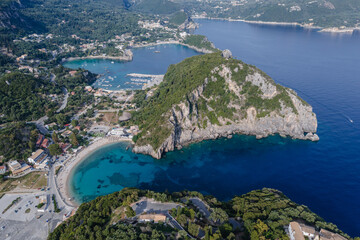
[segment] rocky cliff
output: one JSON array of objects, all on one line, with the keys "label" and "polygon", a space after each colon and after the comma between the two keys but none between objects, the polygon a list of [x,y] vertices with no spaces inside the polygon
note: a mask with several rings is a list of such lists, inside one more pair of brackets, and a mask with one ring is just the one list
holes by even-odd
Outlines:
[{"label": "rocky cliff", "polygon": [[[316,135],[317,125],[316,115],[312,111],[312,107],[304,101],[292,90],[278,85],[268,76],[253,66],[248,65],[238,60],[232,59],[230,51],[226,50],[222,53],[216,53],[193,57],[175,66],[171,66],[165,76],[164,81],[159,87],[152,98],[147,101],[146,106],[136,114],[142,132],[135,138],[136,142],[133,152],[148,154],[158,159],[165,153],[193,142],[224,137],[230,137],[234,134],[256,135],[259,139],[274,134],[278,134],[298,139],[316,141],[320,138]],[[156,116],[152,115],[148,109],[150,107]],[[155,107],[161,105],[159,109]]]}]

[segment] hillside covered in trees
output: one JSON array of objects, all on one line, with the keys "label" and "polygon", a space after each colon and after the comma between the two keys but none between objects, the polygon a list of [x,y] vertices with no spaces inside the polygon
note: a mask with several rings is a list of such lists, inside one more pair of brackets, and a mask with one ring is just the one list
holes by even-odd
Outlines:
[{"label": "hillside covered in trees", "polygon": [[[74,216],[57,227],[49,236],[48,240],[73,239],[120,239],[124,240],[131,239],[184,239],[204,237],[205,240],[216,239],[249,239],[253,240],[264,239],[288,239],[284,227],[295,220],[317,228],[323,228],[350,238],[333,224],[328,223],[305,206],[294,203],[282,193],[277,190],[265,188],[261,190],[256,190],[240,196],[236,196],[228,202],[222,202],[211,196],[205,196],[197,192],[186,191],[170,193],[158,193],[146,190],[127,189],[105,196],[99,197],[92,201],[81,205]],[[134,213],[129,206],[143,197],[150,198],[160,202],[172,202],[180,204],[181,208],[173,209],[169,212],[184,229],[179,231],[164,224],[146,223],[134,223]],[[211,214],[206,217],[191,200],[198,199],[206,205]]]}]

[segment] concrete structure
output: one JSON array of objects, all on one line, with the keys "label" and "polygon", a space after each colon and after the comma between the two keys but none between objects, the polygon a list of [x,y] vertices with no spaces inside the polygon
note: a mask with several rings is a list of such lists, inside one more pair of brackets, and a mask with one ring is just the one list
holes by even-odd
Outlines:
[{"label": "concrete structure", "polygon": [[143,214],[145,215],[140,215],[138,218],[139,221],[142,222],[152,222],[156,223],[161,222],[165,222],[166,220],[166,216],[163,214]]}]

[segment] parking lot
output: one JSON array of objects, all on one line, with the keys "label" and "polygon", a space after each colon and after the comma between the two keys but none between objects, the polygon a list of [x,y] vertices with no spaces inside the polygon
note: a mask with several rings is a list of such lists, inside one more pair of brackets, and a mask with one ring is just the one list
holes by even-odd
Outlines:
[{"label": "parking lot", "polygon": [[110,127],[103,125],[94,125],[90,128],[89,132],[91,132],[95,134],[99,134],[102,133],[106,134],[110,129]]},{"label": "parking lot", "polygon": [[136,214],[137,215],[147,212],[150,213],[165,213],[169,210],[176,208],[179,206],[182,207],[178,204],[174,203],[166,203],[156,202],[150,199],[147,199],[140,201],[132,205],[132,207]]},{"label": "parking lot", "polygon": [[[49,231],[53,230],[62,219],[63,213],[57,214],[53,212],[53,204],[51,203],[51,199],[43,190],[35,193],[15,194],[5,194],[0,200],[0,240],[15,240],[22,239],[41,240],[46,239]],[[39,212],[36,207],[39,203],[40,196],[47,196],[48,203],[43,206],[44,211]],[[21,197],[19,201],[12,206],[3,214],[2,213],[16,198]],[[35,197],[39,195],[39,199]]]},{"label": "parking lot", "polygon": [[[0,200],[0,206],[1,218],[9,220],[22,221],[29,221],[36,217],[36,215],[39,215],[38,209],[36,207],[39,203],[39,197],[38,199],[35,197],[40,195],[33,193],[31,194],[7,194],[1,199]],[[11,202],[17,198],[17,197],[21,197],[21,199],[3,214],[2,213],[4,209],[8,207]]]}]

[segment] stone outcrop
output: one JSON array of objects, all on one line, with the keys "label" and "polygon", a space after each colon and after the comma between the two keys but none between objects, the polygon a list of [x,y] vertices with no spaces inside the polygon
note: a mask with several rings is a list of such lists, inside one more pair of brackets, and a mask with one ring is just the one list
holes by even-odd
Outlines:
[{"label": "stone outcrop", "polygon": [[[284,87],[279,88],[270,78],[256,70],[246,76],[245,82],[249,82],[260,89],[261,99],[272,99],[281,94],[287,94],[289,100],[292,104],[290,105],[280,100],[280,108],[272,111],[265,115],[259,115],[260,110],[250,106],[244,109],[242,103],[247,101],[242,93],[243,85],[239,84],[232,76],[233,73],[240,70],[244,65],[239,64],[238,68],[233,71],[225,65],[220,66],[212,71],[215,76],[219,75],[225,78],[226,88],[237,96],[241,100],[240,103],[232,102],[228,104],[236,110],[232,118],[218,117],[218,123],[212,123],[208,121],[208,117],[203,115],[200,110],[196,107],[201,99],[205,99],[209,102],[212,100],[204,95],[204,91],[207,87],[210,81],[217,81],[216,77],[209,79],[205,79],[204,83],[196,88],[191,93],[186,99],[173,106],[166,116],[168,122],[166,127],[171,128],[171,133],[158,149],[154,149],[150,144],[143,146],[135,145],[133,151],[137,153],[149,154],[155,158],[160,158],[164,153],[181,147],[190,143],[197,142],[208,139],[215,139],[225,137],[231,138],[235,134],[239,134],[254,135],[258,138],[263,138],[274,134],[278,134],[284,137],[288,136],[295,139],[318,141],[319,139],[316,133],[317,129],[317,118],[311,106],[298,97],[296,93],[292,90]],[[231,53],[223,51],[222,56],[227,59],[231,57]],[[207,121],[206,127],[199,124],[205,120]],[[208,105],[207,107],[209,111],[214,110]]]}]

